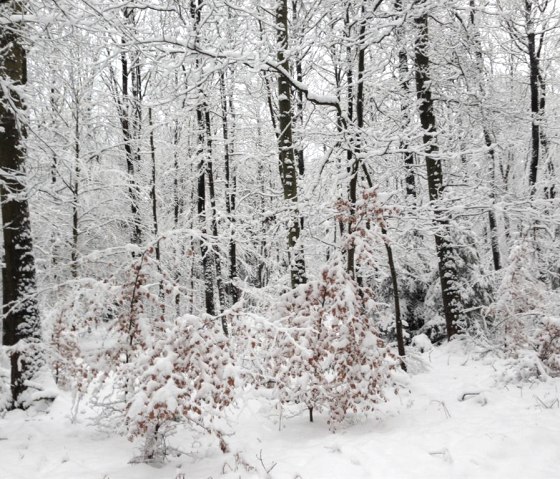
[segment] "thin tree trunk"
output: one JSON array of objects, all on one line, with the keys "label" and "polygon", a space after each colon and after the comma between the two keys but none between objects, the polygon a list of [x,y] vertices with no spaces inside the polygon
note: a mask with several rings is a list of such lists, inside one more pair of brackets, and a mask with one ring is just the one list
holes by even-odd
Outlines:
[{"label": "thin tree trunk", "polygon": [[[159,238],[158,206],[157,199],[157,180],[156,157],[156,153],[154,137],[154,128],[152,114],[152,108],[148,108],[148,119],[150,132],[149,136],[150,142],[150,150],[152,163],[151,168],[151,181],[150,196],[152,211],[153,232],[155,240],[155,246],[154,246],[157,265],[157,269],[160,275],[162,274],[161,257],[161,246]],[[163,313],[165,309],[165,298],[163,280],[160,278],[159,289],[159,297],[161,301],[161,309]]]},{"label": "thin tree trunk", "polygon": [[536,191],[537,174],[540,157],[540,142],[541,144],[540,130],[539,85],[539,59],[537,51],[535,29],[531,18],[532,12],[532,0],[525,0],[525,11],[527,19],[527,51],[529,58],[529,67],[532,122],[531,129],[531,155],[529,169],[529,185],[532,196]]},{"label": "thin tree trunk", "polygon": [[74,175],[72,187],[72,194],[73,198],[72,203],[72,240],[71,263],[71,274],[75,280],[78,276],[78,265],[79,243],[79,210],[80,166],[80,105],[76,100],[74,147]]},{"label": "thin tree trunk", "polygon": [[[205,307],[206,313],[212,316],[216,316],[217,312],[214,295],[214,273],[212,269],[212,247],[209,248],[207,242],[208,230],[207,226],[206,181],[210,181],[209,172],[211,173],[211,164],[209,170],[211,140],[206,117],[207,113],[202,91],[199,87],[199,96],[196,111],[198,134],[198,148],[197,155],[200,159],[198,167],[197,204],[198,219],[201,226],[201,231],[203,238],[200,245],[202,260]],[[191,0],[190,5],[190,13],[194,24],[195,44],[198,40],[199,30],[201,19],[202,0]],[[196,69],[200,68],[200,61],[197,57],[195,61]]]},{"label": "thin tree trunk", "polygon": [[498,271],[501,267],[501,260],[499,246],[499,238],[496,217],[494,209],[496,180],[495,175],[496,163],[495,150],[489,128],[487,124],[483,107],[482,102],[485,98],[486,94],[482,48],[479,37],[479,33],[476,25],[475,8],[475,0],[470,0],[470,21],[475,51],[475,55],[478,73],[479,90],[482,96],[481,101],[482,126],[483,134],[487,150],[488,158],[490,165],[491,184],[490,197],[492,205],[488,212],[491,246],[494,270]]},{"label": "thin tree trunk", "polygon": [[[399,61],[398,63],[399,81],[404,101],[401,102],[402,127],[404,131],[410,126],[409,102],[410,90],[409,79],[408,56],[404,47],[402,44],[404,35],[403,26],[396,29],[396,36],[400,46],[398,54]],[[404,151],[404,163],[406,174],[405,179],[406,191],[407,197],[416,198],[416,183],[414,171],[414,154],[409,148],[408,140],[402,139],[400,143],[400,149]],[[402,0],[395,0],[395,8],[398,12],[402,12]]]},{"label": "thin tree trunk", "polygon": [[[226,308],[225,287],[223,281],[220,256],[215,242],[218,238],[218,230],[215,189],[213,169],[212,154],[211,125],[209,112],[205,108],[205,128],[207,149],[206,170],[206,174],[208,182],[209,196],[211,210],[210,213],[210,219],[211,229],[214,241],[212,247],[212,259],[214,263],[216,278],[216,283],[218,294],[220,313]],[[229,334],[226,319],[222,317],[222,330],[226,336]]]},{"label": "thin tree trunk", "polygon": [[239,300],[239,290],[235,284],[237,277],[237,256],[236,243],[234,237],[235,226],[236,192],[236,178],[232,163],[232,138],[230,138],[229,117],[231,110],[232,101],[231,96],[228,103],[225,85],[225,74],[220,74],[220,85],[222,116],[222,125],[224,144],[224,153],[226,184],[226,211],[230,225],[229,254],[229,289],[233,305]]},{"label": "thin tree trunk", "polygon": [[[404,360],[405,354],[404,328],[402,320],[397,271],[395,265],[394,258],[391,246],[388,240],[386,228],[382,227],[381,230],[384,237],[384,242],[387,255],[389,268],[391,279],[393,297],[395,313],[395,328],[397,340],[397,346],[399,355],[401,358],[401,368],[406,371],[406,364]],[[362,164],[363,172],[369,187],[373,189],[373,181],[365,164]]]},{"label": "thin tree trunk", "polygon": [[[359,140],[352,137],[352,133],[347,127],[346,132],[348,144],[347,152],[347,167],[350,174],[350,179],[348,193],[351,218],[355,213],[355,206],[357,199],[358,172],[360,159],[357,155],[360,148],[355,142]],[[354,103],[355,99],[354,94],[353,65],[352,48],[349,43],[346,47],[347,67],[347,112],[348,120],[347,125],[351,126],[354,114]],[[352,277],[356,277],[355,266],[355,249],[352,243],[347,252],[347,271]],[[350,5],[346,7],[345,22],[345,30],[349,42],[351,35],[350,12]],[[353,234],[353,225],[351,221],[348,224],[348,235]],[[359,46],[361,54],[362,49]]]},{"label": "thin tree trunk", "polygon": [[197,108],[197,120],[199,132],[198,139],[199,144],[198,149],[198,153],[201,158],[198,165],[197,196],[197,208],[198,220],[201,226],[201,231],[203,238],[200,245],[202,260],[204,286],[205,307],[206,313],[212,316],[216,316],[216,311],[214,299],[214,280],[211,268],[211,259],[206,237],[207,237],[206,194],[206,160],[201,157],[207,153],[204,150],[204,131],[205,127],[204,120],[204,114],[202,110],[202,105]]},{"label": "thin tree trunk", "polygon": [[[300,176],[303,176],[305,172],[305,166],[303,144],[302,139],[304,123],[303,112],[303,91],[297,90],[295,93],[296,111],[294,121],[299,124],[300,132],[298,136],[298,147],[296,152],[298,165],[298,172]],[[298,82],[303,83],[303,77],[302,60],[298,52],[295,58],[295,62],[296,78]],[[297,23],[298,13],[298,0],[292,0],[292,18],[294,23]]]},{"label": "thin tree trunk", "polygon": [[490,196],[492,206],[488,212],[488,216],[491,242],[491,246],[494,270],[497,271],[501,269],[501,258],[499,246],[499,240],[497,223],[494,209],[495,199],[495,194],[494,190],[495,186],[495,150],[487,128],[483,125],[483,133],[488,153],[489,160],[491,164],[491,174],[492,182]]},{"label": "thin tree trunk", "polygon": [[156,155],[154,137],[154,128],[151,108],[149,108],[148,112],[150,132],[150,150],[152,163],[151,174],[151,182],[150,197],[152,209],[153,234],[156,239],[155,249],[156,259],[158,262],[158,269],[161,257],[160,244],[158,237],[159,233],[158,213],[157,194],[157,182]]},{"label": "thin tree trunk", "polygon": [[[133,142],[134,138],[133,127],[130,120],[130,103],[128,90],[129,84],[129,68],[127,54],[124,50],[121,54],[121,83],[122,99],[118,100],[119,113],[126,157],[127,172],[129,176],[129,184],[128,189],[130,200],[131,215],[133,223],[131,235],[131,243],[137,245],[141,244],[142,236],[139,215],[139,206],[138,191],[135,179],[135,165],[138,156],[135,154]],[[125,42],[123,38],[122,43],[124,47]]]},{"label": "thin tree trunk", "polygon": [[[53,149],[52,153],[51,176],[51,183],[56,183],[58,174],[57,169],[58,171],[58,157],[55,151]],[[54,84],[50,90],[49,102],[50,104],[53,116],[57,115],[58,111],[57,103],[55,97],[56,90]],[[56,126],[55,125],[54,119],[51,126],[52,127]],[[54,74],[53,76],[53,83],[54,81]]]}]

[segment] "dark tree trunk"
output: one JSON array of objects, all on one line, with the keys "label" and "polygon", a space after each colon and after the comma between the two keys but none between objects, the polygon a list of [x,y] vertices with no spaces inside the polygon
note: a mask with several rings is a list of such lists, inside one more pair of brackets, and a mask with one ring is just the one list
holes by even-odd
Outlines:
[{"label": "dark tree trunk", "polygon": [[233,139],[230,136],[229,115],[233,112],[231,107],[233,102],[230,95],[228,102],[225,85],[225,76],[223,73],[220,77],[221,107],[222,111],[222,125],[224,144],[224,153],[226,184],[226,211],[230,225],[229,254],[229,289],[233,305],[239,300],[239,290],[235,284],[237,277],[237,252],[236,243],[234,238],[235,224],[236,194],[236,178],[232,163],[232,143]]},{"label": "dark tree trunk", "polygon": [[[501,257],[500,257],[498,228],[494,209],[496,181],[495,174],[496,164],[495,149],[492,141],[492,137],[486,119],[482,103],[481,103],[482,123],[482,128],[490,166],[491,185],[490,196],[492,205],[488,212],[491,246],[494,270],[501,270]],[[471,32],[474,44],[480,94],[482,97],[480,102],[484,101],[486,94],[482,48],[476,23],[475,8],[475,0],[470,0],[469,5],[471,10],[469,19],[470,19]]]},{"label": "dark tree trunk", "polygon": [[[303,91],[298,89],[295,93],[296,110],[295,119],[299,127],[300,131],[297,151],[296,152],[297,156],[298,170],[299,175],[302,176],[305,174],[305,163],[302,137],[303,139],[303,128],[304,124],[303,111]],[[302,60],[298,52],[296,55],[295,62],[296,78],[298,82],[303,83],[303,75]],[[298,0],[292,0],[292,18],[295,24],[298,18]]]},{"label": "dark tree trunk", "polygon": [[[133,222],[131,236],[131,243],[137,245],[141,243],[142,239],[141,228],[139,216],[139,206],[138,191],[135,179],[135,164],[138,162],[137,153],[134,143],[134,133],[133,128],[135,122],[130,120],[130,102],[128,90],[129,86],[129,67],[127,54],[124,50],[121,54],[121,83],[122,99],[117,97],[120,120],[124,143],[126,158],[127,172],[129,176],[129,182],[128,191],[130,199],[131,216]],[[122,42],[124,49],[124,38]]]},{"label": "dark tree trunk", "polygon": [[[208,239],[206,193],[207,158],[206,129],[205,107],[202,90],[199,88],[198,94],[199,96],[196,111],[197,126],[198,130],[197,141],[197,156],[199,160],[197,171],[198,176],[197,181],[197,213],[201,231],[203,238],[199,245],[201,251],[204,288],[204,293],[205,309],[206,313],[212,316],[216,316],[216,309],[214,295],[214,274],[212,270],[212,265],[211,250],[208,246],[207,241]],[[193,25],[196,44],[198,41],[199,30],[201,19],[202,0],[190,0],[190,14],[193,21]],[[196,69],[200,68],[200,61],[197,57],[195,61]]]},{"label": "dark tree trunk", "polygon": [[[358,157],[360,146],[356,144],[356,139],[352,137],[352,132],[346,127],[347,140],[349,144],[347,148],[347,167],[350,174],[350,180],[348,188],[348,195],[350,207],[350,212],[351,218],[355,213],[355,206],[357,199],[358,172],[360,159]],[[354,103],[356,99],[354,91],[352,48],[349,43],[346,47],[347,67],[347,114],[348,120],[347,124],[350,128],[354,118]],[[355,249],[352,243],[347,252],[347,271],[354,278],[356,274],[355,269]],[[345,26],[345,33],[348,38],[348,42],[350,42],[351,33],[350,10],[350,5],[346,7]],[[347,226],[349,235],[353,234],[353,225],[350,221]]]},{"label": "dark tree trunk", "polygon": [[[392,249],[387,237],[387,228],[381,227],[382,233],[385,237],[384,242],[387,254],[389,268],[391,279],[392,290],[395,313],[395,328],[397,340],[397,345],[399,356],[401,356],[401,368],[406,371],[406,364],[404,360],[405,354],[404,328],[401,313],[399,289],[398,282],[398,277],[393,254]],[[363,164],[363,170],[370,189],[374,186],[371,177],[365,164]]]},{"label": "dark tree trunk", "polygon": [[[278,138],[280,175],[284,194],[284,199],[291,204],[291,212],[288,227],[288,247],[290,258],[290,272],[291,286],[295,287],[306,282],[306,272],[303,248],[298,243],[301,231],[301,220],[298,205],[298,188],[297,183],[298,175],[293,143],[291,89],[289,81],[282,75],[278,75],[278,102],[279,106],[278,117],[279,133]],[[276,11],[277,37],[277,60],[279,64],[285,71],[289,72],[289,63],[286,53],[288,46],[288,11],[287,0],[277,0]]]},{"label": "dark tree trunk", "polygon": [[79,215],[80,161],[80,106],[76,97],[75,126],[74,151],[74,175],[72,187],[72,194],[73,198],[72,203],[72,240],[71,263],[71,272],[73,278],[78,278],[78,272],[79,238]]},{"label": "dark tree trunk", "polygon": [[[548,176],[548,181],[544,189],[545,198],[550,199],[554,199],[556,196],[555,173],[554,164],[549,154],[549,141],[543,125],[542,123],[540,127],[541,147],[541,156],[545,162],[545,170]],[[544,77],[540,68],[540,61],[539,63],[539,91],[540,95],[539,108],[539,113],[541,121],[544,119],[546,103],[546,85]],[[538,53],[542,48],[543,37],[541,37]]]},{"label": "dark tree trunk", "polygon": [[154,128],[151,108],[149,108],[148,112],[150,132],[150,150],[152,163],[151,174],[151,180],[150,197],[152,209],[152,213],[153,233],[156,240],[155,247],[156,260],[158,261],[158,270],[160,267],[160,262],[161,256],[160,243],[158,238],[159,232],[158,212],[157,195],[157,183],[156,154],[154,138]]},{"label": "dark tree trunk", "polygon": [[[403,44],[404,30],[401,26],[396,31],[396,36],[399,43],[398,62],[399,81],[402,95],[405,97],[401,103],[402,127],[404,131],[410,126],[409,101],[410,88],[409,81],[408,55]],[[414,198],[416,197],[416,183],[414,171],[414,153],[410,151],[408,141],[404,138],[400,143],[400,148],[404,153],[404,163],[406,175],[405,182],[407,196]],[[395,0],[395,9],[402,13],[402,0]]]},{"label": "dark tree trunk", "polygon": [[[390,272],[395,313],[395,328],[396,332],[398,353],[401,358],[405,358],[405,352],[404,331],[401,313],[399,291],[398,278],[393,256],[392,248],[387,239],[385,241],[385,246],[387,254],[389,267]],[[406,369],[406,365],[403,359],[400,364],[405,371]],[[387,231],[383,229],[383,234],[387,236]]]},{"label": "dark tree trunk", "polygon": [[540,132],[540,123],[539,86],[539,58],[536,43],[536,36],[532,19],[531,20],[532,10],[532,0],[525,0],[525,10],[527,18],[527,51],[529,58],[530,89],[532,121],[531,130],[531,155],[529,169],[529,184],[532,195],[536,190],[537,175],[540,156],[540,145],[541,141]]},{"label": "dark tree trunk", "polygon": [[495,198],[495,194],[494,190],[495,186],[495,150],[489,133],[487,128],[483,125],[483,134],[485,139],[485,143],[488,151],[488,156],[491,163],[491,173],[492,181],[490,197],[492,205],[488,212],[491,246],[494,269],[496,271],[501,270],[501,259],[499,247],[498,228],[494,208]]},{"label": "dark tree trunk", "polygon": [[179,126],[180,125],[176,124],[174,130],[173,144],[174,148],[173,155],[173,166],[174,170],[173,185],[173,223],[175,228],[177,228],[179,224],[179,220],[181,211],[181,203],[182,203],[180,191],[179,178],[179,155],[178,151],[180,138],[180,133]]},{"label": "dark tree trunk", "polygon": [[[41,339],[40,321],[36,296],[35,268],[29,211],[25,185],[25,153],[23,142],[25,135],[23,116],[19,114],[24,108],[23,102],[17,91],[20,86],[26,84],[27,78],[26,52],[21,43],[17,30],[19,26],[13,23],[0,24],[0,77],[4,85],[0,92],[0,196],[3,231],[4,254],[2,274],[3,296],[3,346],[17,346],[17,351],[8,350],[11,367],[12,407],[21,407],[22,394],[27,390],[26,381],[32,378],[41,364],[41,358],[37,344]],[[7,12],[6,18],[23,12],[23,2],[1,2],[12,4],[12,9]],[[7,91],[9,98],[5,96]]]},{"label": "dark tree trunk", "polygon": [[[435,240],[438,259],[438,266],[442,292],[443,307],[448,339],[458,332],[458,323],[461,306],[460,296],[456,285],[457,277],[457,267],[454,249],[449,238],[449,221],[439,204],[442,198],[443,190],[443,180],[441,159],[437,157],[439,152],[436,142],[437,131],[429,70],[430,63],[428,53],[429,36],[428,25],[428,14],[424,12],[414,19],[418,30],[415,46],[416,84],[419,107],[420,120],[423,131],[424,154],[426,163],[429,197],[434,209],[434,220],[436,228]],[[421,4],[421,8],[425,8],[425,0]]]},{"label": "dark tree trunk", "polygon": [[[58,157],[54,149],[52,153],[51,174],[51,183],[56,183],[58,174]],[[56,99],[56,90],[55,85],[51,86],[49,100],[53,116],[53,117],[58,114],[58,107]],[[55,127],[55,123],[53,120],[51,127]],[[54,74],[53,76],[53,82],[54,80]]]},{"label": "dark tree trunk", "polygon": [[201,105],[197,109],[197,122],[199,131],[198,140],[199,144],[198,149],[198,153],[201,158],[198,167],[197,194],[197,206],[198,220],[201,227],[201,231],[203,238],[200,245],[202,260],[205,306],[206,313],[212,316],[216,316],[216,311],[214,297],[214,280],[211,265],[210,251],[207,244],[207,237],[206,192],[206,160],[201,156],[206,155],[204,145],[204,133],[205,129],[204,114]]},{"label": "dark tree trunk", "polygon": [[[220,313],[226,308],[226,294],[222,274],[221,261],[218,249],[214,242],[218,240],[218,229],[216,205],[216,200],[212,156],[211,124],[209,112],[205,108],[205,129],[207,150],[206,169],[206,174],[208,182],[209,196],[211,210],[210,213],[210,219],[211,229],[214,241],[212,247],[212,259],[214,263],[220,310]],[[228,326],[225,318],[222,318],[222,329],[225,335],[228,336]]]}]

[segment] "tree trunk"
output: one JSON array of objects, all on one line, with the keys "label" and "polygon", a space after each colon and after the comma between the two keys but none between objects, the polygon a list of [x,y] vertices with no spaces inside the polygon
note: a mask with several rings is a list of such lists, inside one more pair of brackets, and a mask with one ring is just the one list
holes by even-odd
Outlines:
[{"label": "tree trunk", "polygon": [[[303,129],[304,125],[303,108],[303,91],[299,90],[295,91],[296,113],[294,119],[299,126],[300,132],[298,136],[297,160],[298,166],[298,172],[300,176],[303,176],[305,172],[305,163],[303,145]],[[296,55],[295,62],[296,78],[298,82],[303,83],[303,77],[302,60],[298,52]],[[292,0],[292,18],[295,24],[297,22],[298,14],[297,7],[298,9],[298,0]]]},{"label": "tree trunk", "polygon": [[[404,360],[405,354],[404,330],[401,313],[400,300],[397,271],[395,265],[392,249],[387,237],[387,231],[383,226],[381,229],[382,233],[385,237],[384,242],[387,254],[389,270],[390,272],[395,314],[395,328],[397,340],[397,346],[399,355],[401,358],[401,368],[406,371],[407,368]],[[365,164],[363,164],[363,170],[370,189],[374,186],[370,175]]]},{"label": "tree trunk", "polygon": [[[216,316],[217,312],[214,295],[214,272],[212,268],[212,261],[213,249],[208,247],[207,241],[208,231],[207,225],[206,180],[211,181],[212,169],[208,164],[210,160],[211,150],[211,143],[209,127],[208,123],[209,119],[203,91],[200,87],[198,92],[199,96],[196,111],[198,134],[198,144],[197,155],[200,159],[198,166],[197,197],[197,212],[203,238],[200,245],[202,261],[204,288],[205,312],[211,316]],[[190,0],[190,12],[194,26],[195,42],[197,44],[201,19],[202,0]],[[199,57],[194,62],[197,69],[201,67]]]},{"label": "tree trunk", "polygon": [[[399,44],[398,60],[398,69],[401,92],[405,99],[401,103],[402,127],[404,131],[410,126],[409,101],[410,88],[409,81],[408,56],[403,44],[404,30],[402,26],[396,29],[396,37]],[[408,140],[403,138],[400,143],[400,148],[404,153],[404,163],[406,175],[405,177],[406,193],[408,197],[416,198],[416,183],[414,171],[414,154],[409,148]],[[395,0],[395,9],[402,13],[402,0]]]},{"label": "tree trunk", "polygon": [[[303,248],[298,243],[301,231],[301,222],[298,205],[298,188],[297,181],[298,177],[293,142],[291,91],[290,82],[282,75],[278,75],[278,102],[279,106],[278,117],[279,133],[278,137],[280,174],[285,200],[291,204],[291,209],[288,227],[288,247],[290,258],[290,278],[292,288],[306,282],[306,272]],[[277,40],[278,47],[277,54],[277,60],[279,64],[285,71],[289,72],[289,63],[286,53],[288,46],[288,11],[287,0],[277,0],[276,10]]]},{"label": "tree trunk", "polygon": [[[443,180],[441,160],[438,156],[438,148],[436,142],[437,131],[429,70],[430,63],[428,53],[429,36],[428,23],[428,14],[424,12],[414,19],[418,32],[415,44],[415,74],[420,120],[423,131],[424,154],[426,163],[429,197],[434,209],[434,222],[436,227],[435,240],[438,259],[438,266],[442,292],[443,307],[448,339],[458,332],[458,323],[461,305],[460,296],[456,285],[457,277],[457,267],[454,249],[449,238],[449,221],[439,204],[443,191]],[[427,0],[423,0],[419,7],[424,8]]]},{"label": "tree trunk", "polygon": [[[26,53],[17,32],[18,24],[0,24],[0,73],[3,87],[0,91],[0,196],[3,231],[4,254],[2,275],[3,295],[3,346],[16,346],[17,350],[8,349],[11,367],[11,381],[12,407],[22,407],[22,395],[27,389],[26,381],[32,378],[41,364],[41,356],[37,346],[41,339],[40,321],[36,293],[35,268],[28,202],[25,185],[25,160],[26,156],[23,143],[25,132],[23,117],[20,113],[24,108],[23,100],[16,90],[27,83]],[[10,2],[12,6],[6,16],[21,14],[25,11],[23,2]]]},{"label": "tree trunk", "polygon": [[532,196],[536,191],[537,174],[540,156],[540,123],[539,92],[539,59],[536,44],[536,36],[532,18],[531,20],[532,10],[532,0],[525,0],[525,9],[527,20],[527,51],[529,58],[530,91],[532,120],[531,131],[531,155],[529,169],[529,185]]},{"label": "tree trunk", "polygon": [[224,145],[224,153],[226,184],[226,211],[230,225],[230,235],[228,252],[229,254],[229,289],[233,305],[239,300],[239,291],[235,283],[237,276],[237,254],[236,243],[234,238],[235,224],[236,194],[236,178],[232,163],[232,138],[230,138],[229,116],[231,113],[233,100],[226,95],[225,80],[225,74],[220,74],[220,81],[221,104],[222,114],[222,125]]},{"label": "tree trunk", "polygon": [[[350,174],[350,180],[348,188],[348,195],[350,207],[350,215],[352,218],[355,213],[355,206],[357,199],[358,172],[360,159],[358,157],[360,146],[355,143],[359,140],[352,137],[352,132],[346,127],[347,140],[349,144],[347,148],[347,167]],[[352,48],[349,43],[346,47],[347,67],[347,115],[348,119],[347,124],[349,128],[352,125],[354,113],[354,90]],[[355,268],[355,249],[352,243],[347,252],[347,271],[354,279],[356,275]],[[350,9],[350,5],[346,7],[345,24],[345,33],[350,41],[351,34]],[[351,221],[348,224],[348,235],[353,234],[353,225]],[[357,129],[361,128],[359,124]]]},{"label": "tree trunk", "polygon": [[[215,242],[218,238],[218,230],[215,189],[213,169],[212,154],[211,125],[209,112],[205,108],[205,129],[207,149],[206,170],[206,174],[208,181],[209,197],[211,210],[210,213],[210,220],[212,235],[214,241],[212,245],[212,259],[214,264],[218,294],[220,313],[226,308],[225,287],[223,281],[221,263],[219,252]],[[226,319],[222,316],[222,330],[227,337],[229,333]]]},{"label": "tree trunk", "polygon": [[76,99],[75,123],[74,154],[74,176],[71,188],[73,197],[72,202],[72,240],[71,263],[71,272],[74,279],[78,278],[78,265],[79,243],[79,209],[80,165],[80,106]]},{"label": "tree trunk", "polygon": [[475,9],[475,0],[470,0],[469,6],[471,10],[470,15],[470,23],[475,51],[479,88],[482,97],[480,107],[482,119],[482,128],[490,166],[491,186],[490,195],[492,205],[488,212],[491,246],[494,269],[497,272],[501,267],[501,260],[499,246],[499,238],[496,217],[494,209],[495,197],[495,173],[496,165],[495,150],[489,128],[486,121],[486,117],[482,103],[486,97],[486,93],[482,52],[482,47],[480,43],[479,34],[476,24]]},{"label": "tree trunk", "polygon": [[[207,232],[206,199],[206,162],[204,158],[201,158],[198,165],[197,196],[197,211],[199,224],[201,225],[201,231],[203,238],[200,245],[202,260],[205,306],[206,313],[212,316],[216,316],[216,311],[214,299],[214,282],[213,273],[211,267],[211,254],[206,241]],[[204,146],[204,134],[205,128],[204,117],[204,113],[200,104],[197,108],[197,122],[199,131],[198,138],[199,145],[198,152],[201,157],[206,154]]]},{"label": "tree trunk", "polygon": [[[128,90],[129,84],[129,68],[127,54],[124,50],[121,54],[121,82],[122,98],[118,101],[119,113],[126,157],[127,172],[129,176],[129,182],[128,191],[130,199],[131,216],[133,222],[131,236],[131,243],[138,246],[142,240],[142,235],[139,214],[139,206],[138,191],[135,179],[135,165],[138,161],[138,157],[134,142],[135,135],[133,130],[135,122],[131,122],[130,115],[130,103]],[[123,38],[122,42],[123,46],[125,42]]]}]

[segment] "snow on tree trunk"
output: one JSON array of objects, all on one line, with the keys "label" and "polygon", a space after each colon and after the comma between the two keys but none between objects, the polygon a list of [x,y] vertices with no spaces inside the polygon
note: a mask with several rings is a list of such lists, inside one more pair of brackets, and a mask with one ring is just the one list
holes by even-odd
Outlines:
[{"label": "snow on tree trunk", "polygon": [[[11,366],[11,388],[13,407],[25,406],[24,394],[28,387],[26,383],[36,374],[42,362],[40,351],[41,331],[36,292],[35,265],[25,178],[25,166],[26,154],[23,143],[26,134],[24,106],[20,88],[27,83],[27,67],[26,52],[19,34],[20,24],[0,22],[0,198],[3,229],[4,263],[2,274],[3,296],[3,345],[8,346]],[[0,16],[9,19],[25,12],[24,2],[11,2]]]}]

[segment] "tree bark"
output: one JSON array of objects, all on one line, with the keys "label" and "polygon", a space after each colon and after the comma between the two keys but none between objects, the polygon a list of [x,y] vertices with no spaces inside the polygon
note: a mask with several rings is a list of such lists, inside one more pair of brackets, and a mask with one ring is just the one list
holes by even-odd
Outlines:
[{"label": "tree bark", "polygon": [[470,0],[469,5],[471,9],[469,18],[475,53],[476,65],[478,76],[479,90],[482,97],[480,101],[480,107],[482,119],[482,125],[483,135],[490,165],[491,186],[490,195],[492,205],[488,212],[491,246],[494,271],[501,269],[501,257],[499,247],[499,238],[496,217],[494,209],[495,197],[495,182],[496,156],[491,134],[486,119],[483,104],[486,94],[482,48],[476,23],[475,8],[475,0]]},{"label": "tree bark", "polygon": [[[410,123],[409,104],[408,100],[410,92],[409,78],[408,57],[407,53],[403,44],[402,45],[404,35],[403,26],[396,29],[396,39],[399,44],[398,61],[398,73],[401,92],[405,99],[401,103],[402,126],[403,130],[409,127]],[[409,148],[408,140],[404,139],[400,141],[400,148],[404,153],[404,163],[406,175],[405,177],[406,195],[412,198],[416,198],[416,183],[414,171],[414,154]],[[402,12],[402,0],[395,0],[395,8],[398,12]]]},{"label": "tree bark", "polygon": [[[214,241],[212,248],[212,259],[214,264],[220,311],[220,313],[226,308],[225,287],[223,281],[221,263],[219,252],[215,242],[218,238],[218,230],[215,189],[212,156],[211,124],[209,112],[205,108],[205,129],[207,150],[206,167],[206,174],[208,183],[210,206],[210,219],[211,229]],[[227,337],[229,333],[226,319],[222,317],[222,330]]]},{"label": "tree bark", "polygon": [[[425,11],[415,18],[415,23],[418,32],[415,44],[415,72],[417,96],[419,103],[419,113],[423,134],[424,153],[426,165],[429,197],[434,209],[434,223],[436,227],[435,240],[438,259],[438,266],[441,285],[444,315],[448,340],[457,333],[461,302],[456,283],[457,279],[457,267],[454,249],[449,238],[449,221],[439,204],[442,198],[443,190],[443,177],[441,160],[438,156],[439,151],[436,141],[437,130],[429,69],[430,63],[428,52],[429,38],[428,15]],[[420,3],[421,8],[426,9],[426,0]]]},{"label": "tree bark", "polygon": [[237,277],[237,246],[234,237],[235,226],[236,192],[236,178],[234,169],[232,163],[232,138],[230,138],[230,133],[229,116],[231,113],[232,99],[226,95],[225,75],[223,72],[220,76],[220,84],[222,119],[222,126],[224,145],[224,154],[226,185],[226,211],[230,225],[230,235],[228,252],[229,254],[229,289],[233,305],[239,300],[239,290],[235,284]]},{"label": "tree bark", "polygon": [[71,274],[75,280],[78,276],[79,234],[79,212],[80,178],[80,158],[81,154],[80,145],[80,105],[78,99],[78,95],[76,95],[75,102],[75,112],[74,153],[74,176],[71,188],[72,190],[72,240],[71,263]]},{"label": "tree bark", "polygon": [[[298,167],[298,172],[301,177],[305,174],[305,163],[303,145],[303,129],[304,125],[303,108],[303,93],[301,90],[297,90],[294,95],[296,104],[296,111],[295,118],[300,130],[298,137],[297,159]],[[302,60],[298,52],[295,59],[296,80],[301,83],[303,82],[303,75]],[[298,14],[298,0],[292,0],[292,18],[295,24],[297,22]]]},{"label": "tree bark", "polygon": [[[278,115],[279,134],[278,138],[280,175],[285,199],[291,206],[290,217],[288,227],[288,247],[290,258],[290,278],[292,288],[306,282],[306,269],[302,245],[298,245],[301,232],[301,221],[298,204],[298,175],[293,143],[291,92],[290,83],[281,73],[278,77],[278,102],[279,106]],[[289,63],[286,53],[288,46],[288,11],[287,0],[277,0],[276,9],[277,41],[277,60],[280,66],[286,71],[290,70]]]},{"label": "tree bark", "polygon": [[[350,217],[353,218],[355,211],[355,206],[357,199],[358,174],[360,161],[359,154],[360,147],[358,138],[354,138],[350,130],[346,127],[347,140],[349,143],[347,150],[347,167],[350,174],[350,180],[348,188],[348,195],[350,207]],[[352,125],[354,113],[354,91],[353,68],[352,49],[349,43],[346,47],[347,65],[347,104],[348,126]],[[355,249],[352,243],[347,252],[347,271],[354,279],[356,275],[355,266]],[[346,9],[345,24],[345,31],[349,42],[351,37],[350,6],[349,4]],[[348,235],[352,234],[354,229],[352,219],[348,224]],[[360,44],[359,58],[363,60],[363,50]],[[361,116],[362,124],[357,125],[358,131],[363,125],[363,115]],[[358,78],[358,89],[361,85],[361,82]],[[364,72],[359,70],[358,76]],[[360,123],[360,117],[356,120]],[[359,136],[359,131],[356,136]]]},{"label": "tree bark", "polygon": [[540,129],[540,119],[541,121],[539,98],[539,57],[536,44],[536,35],[532,17],[532,0],[525,0],[525,12],[527,20],[526,29],[527,27],[527,51],[529,58],[530,89],[532,122],[531,127],[531,155],[529,169],[529,185],[532,196],[536,191],[536,187],[538,168],[540,157],[540,148],[541,144]]},{"label": "tree bark", "polygon": [[[27,389],[26,381],[32,378],[41,364],[41,356],[37,347],[41,339],[40,321],[36,293],[35,265],[34,261],[29,209],[25,185],[25,165],[26,155],[23,143],[25,137],[24,116],[24,103],[17,90],[27,82],[27,71],[26,52],[22,44],[18,31],[19,26],[14,23],[0,23],[0,75],[5,86],[0,91],[0,194],[4,250],[4,264],[2,272],[3,298],[3,345],[16,348],[8,350],[11,368],[11,379],[12,407],[22,407],[22,395]],[[24,13],[24,2],[4,2],[12,5],[8,9],[6,18]]]},{"label": "tree bark", "polygon": [[[127,169],[129,179],[128,194],[129,192],[132,221],[131,243],[138,246],[142,240],[142,234],[139,215],[139,207],[138,190],[135,179],[135,166],[138,162],[138,152],[134,141],[135,137],[134,130],[135,121],[131,121],[130,115],[129,82],[130,75],[127,53],[123,50],[121,53],[121,86],[122,98],[117,97],[117,100],[122,133],[123,135]],[[122,42],[124,49],[124,38]],[[125,10],[125,17],[127,15]]]}]

